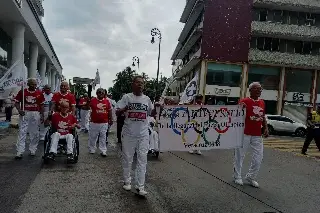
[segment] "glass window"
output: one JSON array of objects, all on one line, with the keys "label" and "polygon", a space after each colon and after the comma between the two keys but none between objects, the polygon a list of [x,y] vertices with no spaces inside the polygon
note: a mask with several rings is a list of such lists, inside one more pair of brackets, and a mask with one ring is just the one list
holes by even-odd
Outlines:
[{"label": "glass window", "polygon": [[206,84],[211,85],[227,86],[236,87],[240,86],[241,77],[242,71],[242,66],[236,65],[217,64],[215,63],[208,63],[208,68],[206,80]]},{"label": "glass window", "polygon": [[304,70],[299,70],[291,69],[293,70],[288,70],[286,73],[286,91],[289,92],[295,92],[306,93],[310,93],[312,85],[312,71]]},{"label": "glass window", "polygon": [[274,22],[281,23],[283,22],[283,11],[279,10],[275,10],[274,13],[274,17],[273,18]]},{"label": "glass window", "polygon": [[260,82],[262,85],[264,90],[278,90],[279,86],[280,78],[280,72],[281,68],[275,67],[264,67],[252,65],[252,66],[249,67],[248,76],[248,85],[253,82]]},{"label": "glass window", "polygon": [[260,11],[259,17],[259,21],[267,21],[268,11],[263,9],[263,10]]}]

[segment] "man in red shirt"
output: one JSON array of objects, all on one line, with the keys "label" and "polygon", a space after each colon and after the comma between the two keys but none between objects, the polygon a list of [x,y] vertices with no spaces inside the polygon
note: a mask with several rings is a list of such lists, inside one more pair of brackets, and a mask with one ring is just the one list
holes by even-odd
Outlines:
[{"label": "man in red shirt", "polygon": [[68,104],[69,102],[69,109],[72,114],[75,115],[75,109],[76,101],[74,95],[67,90],[69,90],[69,86],[68,82],[62,82],[60,86],[60,92],[55,92],[52,98],[52,104],[51,111],[59,112],[60,110],[60,104],[64,101],[66,101]]},{"label": "man in red shirt", "polygon": [[44,97],[41,91],[37,89],[37,83],[36,79],[28,79],[28,88],[19,91],[15,99],[16,104],[15,105],[18,111],[20,116],[19,121],[19,132],[17,144],[17,150],[16,159],[21,159],[25,150],[25,142],[27,134],[29,132],[30,141],[29,148],[31,156],[34,156],[37,149],[38,144],[39,140],[39,132],[40,122],[43,122],[43,104],[45,101]]},{"label": "man in red shirt", "polygon": [[54,160],[55,156],[57,153],[58,143],[60,139],[66,139],[67,145],[67,160],[72,162],[73,158],[73,149],[74,137],[72,134],[72,130],[76,127],[80,128],[79,127],[76,117],[72,114],[69,113],[69,103],[66,101],[62,101],[60,104],[60,112],[57,112],[52,115],[51,122],[52,128],[57,132],[54,132],[51,136],[51,145],[48,158]]},{"label": "man in red shirt", "polygon": [[106,157],[107,147],[106,139],[106,135],[108,130],[108,126],[111,125],[113,121],[112,116],[112,107],[110,101],[107,101],[109,100],[105,98],[105,93],[103,89],[99,88],[96,93],[97,97],[92,98],[91,103],[90,101],[91,115],[91,119],[89,129],[89,138],[88,142],[89,152],[94,155],[96,148],[96,143],[99,137],[99,148],[101,152],[101,156]]},{"label": "man in red shirt", "polygon": [[240,100],[239,104],[241,104],[245,107],[246,111],[245,125],[243,143],[243,148],[237,148],[235,151],[234,174],[235,183],[239,185],[243,185],[241,173],[242,164],[249,145],[252,147],[253,151],[250,169],[246,176],[246,180],[254,187],[258,188],[260,186],[256,180],[261,164],[263,157],[263,151],[262,128],[264,131],[264,136],[268,138],[268,130],[265,117],[265,104],[263,100],[258,98],[261,96],[262,88],[259,82],[252,82],[249,86],[250,97],[245,98]]},{"label": "man in red shirt", "polygon": [[89,113],[90,105],[89,107],[90,101],[88,94],[84,94],[84,95],[79,101],[79,105],[81,109],[80,114],[81,120],[80,127],[81,125],[81,130],[87,132],[88,130],[88,124],[89,120],[88,115],[89,117]]}]

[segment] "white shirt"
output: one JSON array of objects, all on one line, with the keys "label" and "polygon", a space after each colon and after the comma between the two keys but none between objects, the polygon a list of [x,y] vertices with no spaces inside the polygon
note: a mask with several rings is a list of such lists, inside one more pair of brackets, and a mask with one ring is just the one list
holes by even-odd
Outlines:
[{"label": "white shirt", "polygon": [[148,136],[149,134],[148,130],[149,126],[149,121],[148,117],[153,109],[153,105],[149,97],[145,95],[137,96],[132,93],[131,93],[124,95],[121,100],[117,103],[117,108],[121,109],[126,107],[127,105],[128,109],[125,113],[125,119],[124,124],[122,130],[122,134],[132,137],[141,137]]},{"label": "white shirt", "polygon": [[44,104],[44,112],[49,112],[50,108],[51,100],[52,102],[53,93],[48,94],[48,95],[45,93],[43,93],[45,101]]}]

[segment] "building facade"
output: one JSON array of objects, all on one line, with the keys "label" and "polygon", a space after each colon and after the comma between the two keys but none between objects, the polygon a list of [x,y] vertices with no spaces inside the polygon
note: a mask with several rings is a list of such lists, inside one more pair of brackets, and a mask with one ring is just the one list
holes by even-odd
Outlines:
[{"label": "building facade", "polygon": [[320,102],[320,88],[318,87],[320,64],[320,2],[316,0],[233,0],[218,0],[214,1],[194,0],[188,0],[180,20],[185,25],[179,37],[177,46],[172,56],[174,67],[170,88],[174,96],[183,91],[186,85],[196,73],[199,73],[199,93],[204,94],[206,99],[211,98],[214,104],[236,104],[240,98],[248,95],[248,85],[258,80],[263,86],[262,98],[266,101],[267,113],[272,114],[282,114],[300,121],[304,122],[308,111]]},{"label": "building facade", "polygon": [[[41,77],[43,83],[50,84],[52,88],[56,88],[56,82],[58,82],[58,78],[62,78],[62,67],[47,34],[41,21],[44,14],[44,10],[42,4],[43,0],[1,0],[0,3],[0,77],[3,76],[10,66],[23,57],[24,62],[28,70],[28,78],[35,78],[38,71]],[[3,90],[1,96],[4,97]]]}]

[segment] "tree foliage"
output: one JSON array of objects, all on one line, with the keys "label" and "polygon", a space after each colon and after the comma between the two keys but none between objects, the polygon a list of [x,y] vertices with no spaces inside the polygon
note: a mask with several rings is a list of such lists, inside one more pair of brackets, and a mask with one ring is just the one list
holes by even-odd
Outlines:
[{"label": "tree foliage", "polygon": [[[131,88],[132,84],[132,80],[134,76],[140,75],[144,77],[145,81],[145,89],[144,94],[148,96],[153,100],[156,96],[155,92],[156,86],[156,79],[154,78],[149,78],[149,76],[145,73],[138,74],[136,71],[131,69],[131,67],[126,67],[124,70],[116,74],[116,78],[117,79],[113,80],[114,85],[108,89],[108,93],[112,95],[113,99],[117,101],[121,99],[122,95],[128,93],[132,92]],[[162,95],[161,94],[165,87],[167,80],[166,76],[162,78],[159,78],[159,86],[158,95]]]},{"label": "tree foliage", "polygon": [[81,95],[85,95],[83,94],[88,93],[87,89],[87,85],[81,84],[73,84],[73,85],[69,83],[70,85],[70,91],[74,94],[75,94],[77,98]]}]

